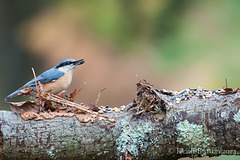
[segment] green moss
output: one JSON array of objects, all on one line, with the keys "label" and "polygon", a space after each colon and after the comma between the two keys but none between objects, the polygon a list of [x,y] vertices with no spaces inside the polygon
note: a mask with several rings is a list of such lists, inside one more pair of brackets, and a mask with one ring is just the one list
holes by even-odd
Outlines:
[{"label": "green moss", "polygon": [[234,115],[234,119],[237,123],[240,122],[240,110],[237,112],[238,113]]},{"label": "green moss", "polygon": [[179,133],[179,135],[177,139],[177,142],[182,144],[188,147],[192,147],[197,148],[206,149],[212,146],[214,146],[213,145],[215,141],[212,137],[207,134],[206,135],[203,131],[203,126],[201,125],[191,124],[186,120],[177,124],[177,130]]},{"label": "green moss", "polygon": [[122,120],[121,122],[122,128],[122,132],[120,136],[119,136],[116,141],[117,145],[118,156],[120,153],[124,153],[126,150],[130,153],[136,157],[139,153],[139,151],[144,152],[151,143],[152,145],[152,141],[147,134],[151,133],[153,129],[152,126],[151,122],[145,123],[142,126],[141,124],[133,126],[129,122],[125,120]]}]

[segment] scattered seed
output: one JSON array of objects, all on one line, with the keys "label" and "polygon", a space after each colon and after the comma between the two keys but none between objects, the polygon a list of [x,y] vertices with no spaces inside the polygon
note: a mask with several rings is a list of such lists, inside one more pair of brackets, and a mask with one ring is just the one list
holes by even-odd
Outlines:
[{"label": "scattered seed", "polygon": [[120,106],[120,110],[122,111],[125,110],[126,106],[125,105],[121,105],[123,106]]},{"label": "scattered seed", "polygon": [[180,99],[182,100],[186,100],[184,99],[186,98],[184,94],[183,97],[182,95]]},{"label": "scattered seed", "polygon": [[105,108],[106,111],[111,111],[113,109],[109,108]]},{"label": "scattered seed", "polygon": [[117,113],[121,111],[119,109],[115,109],[116,114]]},{"label": "scattered seed", "polygon": [[189,94],[193,94],[193,91],[189,90],[188,93]]},{"label": "scattered seed", "polygon": [[182,98],[176,98],[176,103],[180,103],[181,99]]},{"label": "scattered seed", "polygon": [[163,89],[162,88],[161,93],[168,95],[169,95],[173,96],[169,99],[172,100],[176,100],[176,103],[180,103],[180,101],[186,100],[194,96],[197,96],[202,99],[209,98],[216,94],[223,93],[227,92],[225,91],[227,90],[221,89],[211,91],[208,89],[204,89],[200,87],[197,89],[187,89],[180,91],[174,91]]},{"label": "scattered seed", "polygon": [[208,98],[212,97],[212,94],[208,94],[204,97]]},{"label": "scattered seed", "polygon": [[185,93],[186,91],[187,90],[183,90],[180,94],[181,95]]},{"label": "scattered seed", "polygon": [[169,95],[174,95],[173,92],[174,91],[168,91]]},{"label": "scattered seed", "polygon": [[195,96],[197,93],[196,91],[192,91]]},{"label": "scattered seed", "polygon": [[213,90],[212,93],[213,94],[217,93],[217,90]]},{"label": "scattered seed", "polygon": [[203,89],[199,87],[196,91],[198,92],[202,90]]},{"label": "scattered seed", "polygon": [[178,97],[176,96],[174,96],[170,98],[170,100],[174,100]]}]

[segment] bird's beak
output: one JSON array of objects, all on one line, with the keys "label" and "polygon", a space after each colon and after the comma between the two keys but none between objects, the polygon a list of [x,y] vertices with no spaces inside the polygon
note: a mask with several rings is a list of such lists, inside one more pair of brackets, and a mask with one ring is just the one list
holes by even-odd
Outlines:
[{"label": "bird's beak", "polygon": [[80,65],[84,63],[84,59],[81,59],[74,62],[75,65]]}]

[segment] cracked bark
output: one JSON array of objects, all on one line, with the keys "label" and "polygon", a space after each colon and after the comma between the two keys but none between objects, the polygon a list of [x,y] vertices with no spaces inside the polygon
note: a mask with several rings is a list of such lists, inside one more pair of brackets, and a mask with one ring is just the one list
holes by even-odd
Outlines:
[{"label": "cracked bark", "polygon": [[[132,158],[145,159],[177,159],[182,157],[201,156],[205,156],[206,152],[188,152],[194,145],[179,142],[181,131],[176,129],[178,124],[186,120],[191,124],[195,124],[202,127],[203,134],[215,140],[213,144],[208,144],[208,146],[213,152],[207,152],[208,156],[215,156],[223,154],[227,152],[214,152],[216,149],[224,151],[234,150],[235,155],[240,149],[240,127],[238,122],[234,118],[240,107],[240,94],[216,95],[210,98],[200,99],[197,97],[193,97],[189,100],[183,101],[178,104],[170,100],[171,96],[155,93],[157,100],[163,102],[161,107],[166,113],[165,117],[157,122],[153,120],[157,114],[146,112],[133,118],[132,115],[137,112],[134,110],[117,113],[107,113],[108,116],[116,117],[117,120],[114,127],[108,128],[105,126],[110,122],[101,121],[87,124],[81,123],[74,117],[58,117],[50,120],[34,121],[36,120],[24,121],[19,115],[9,111],[0,111],[0,145],[1,159],[77,159],[125,159],[124,146],[131,154],[131,149],[135,148],[135,156],[131,155]],[[134,142],[130,141],[125,143],[124,135],[133,139],[136,138]],[[203,150],[209,149],[200,147],[206,142],[201,142],[202,144],[196,146]],[[135,133],[140,135],[135,137]],[[194,139],[197,135],[192,135]],[[142,127],[139,131],[138,126]],[[127,108],[133,105],[129,104]],[[147,123],[151,126],[146,126]],[[127,144],[127,146],[120,145]]]}]

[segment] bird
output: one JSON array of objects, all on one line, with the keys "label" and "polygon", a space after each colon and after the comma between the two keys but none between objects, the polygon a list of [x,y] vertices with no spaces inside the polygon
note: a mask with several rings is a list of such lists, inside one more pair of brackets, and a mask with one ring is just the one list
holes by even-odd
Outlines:
[{"label": "bird", "polygon": [[[66,59],[64,59],[57,64],[57,65],[50,69],[44,72],[38,76],[36,78],[37,83],[41,82],[43,89],[43,91],[46,92],[54,94],[58,94],[63,91],[67,89],[71,83],[73,74],[74,71],[77,66],[82,64],[85,62],[84,59],[77,60],[70,58]],[[33,90],[37,90],[36,89],[35,79],[34,78],[28,82],[24,85],[12,93],[8,95],[5,99],[5,101],[6,101],[11,98],[18,96],[21,96],[23,92],[24,94],[24,89],[31,87]]]}]

